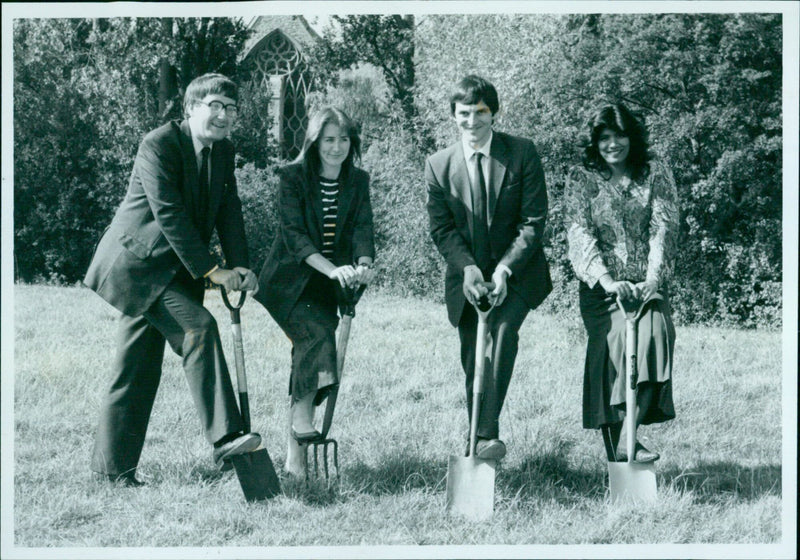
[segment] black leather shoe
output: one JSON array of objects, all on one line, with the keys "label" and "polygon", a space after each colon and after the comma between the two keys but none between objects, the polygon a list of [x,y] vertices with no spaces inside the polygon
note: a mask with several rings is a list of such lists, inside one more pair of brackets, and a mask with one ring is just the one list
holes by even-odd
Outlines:
[{"label": "black leather shoe", "polygon": [[233,467],[229,460],[233,456],[249,452],[254,450],[261,444],[261,438],[259,434],[255,433],[248,433],[237,437],[213,449],[213,459],[216,466],[223,470],[228,470]]},{"label": "black leather shoe", "polygon": [[97,480],[109,482],[127,487],[141,487],[145,485],[145,483],[135,477],[134,473],[125,473],[120,475],[104,473],[94,473],[94,475]]},{"label": "black leather shoe", "polygon": [[481,459],[488,460],[499,460],[506,456],[506,445],[500,440],[495,438],[493,439],[478,439],[476,446],[476,456]]},{"label": "black leather shoe", "polygon": [[[636,453],[634,458],[634,462],[641,463],[650,463],[659,459],[660,455],[656,452],[651,451],[646,448],[638,441],[636,444]],[[627,449],[617,449],[616,458],[616,462],[627,462],[628,458]]]},{"label": "black leather shoe", "polygon": [[291,431],[292,437],[300,444],[305,444],[310,443],[322,438],[322,434],[318,430],[313,430],[309,432],[297,432],[292,426]]}]

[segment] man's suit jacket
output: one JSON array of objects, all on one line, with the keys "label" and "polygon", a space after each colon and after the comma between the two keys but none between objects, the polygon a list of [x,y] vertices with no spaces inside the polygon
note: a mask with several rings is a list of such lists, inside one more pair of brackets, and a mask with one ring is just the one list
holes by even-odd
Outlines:
[{"label": "man's suit jacket", "polygon": [[127,192],[111,223],[101,237],[84,280],[85,284],[122,312],[137,317],[150,307],[183,265],[193,279],[199,279],[218,263],[208,250],[211,235],[215,227],[229,268],[249,266],[243,219],[234,174],[234,148],[229,140],[215,141],[210,156],[211,173],[208,211],[203,215],[198,205],[199,173],[188,121],[168,123],[148,133],[143,140],[136,156]]},{"label": "man's suit jacket", "polygon": [[[512,273],[508,281],[508,288],[517,292],[531,309],[536,308],[553,289],[542,242],[547,210],[547,197],[543,169],[533,141],[494,131],[490,151],[489,195],[487,199],[490,243],[493,261],[508,267]],[[449,319],[454,326],[459,323],[466,301],[463,291],[463,270],[466,265],[476,265],[472,250],[473,217],[470,180],[461,140],[429,157],[426,163],[427,205],[432,239],[447,262],[445,293]]]},{"label": "man's suit jacket", "polygon": [[[259,289],[255,298],[265,306],[279,325],[283,326],[290,312],[299,299],[314,270],[305,260],[310,255],[323,252],[323,211],[318,177],[308,177],[302,164],[296,163],[280,169],[279,205],[280,221],[279,228],[269,254],[259,275]],[[351,172],[340,179],[337,215],[332,263],[337,266],[352,264],[360,257],[374,258],[373,218],[369,194],[369,176],[365,171],[353,167]]]}]

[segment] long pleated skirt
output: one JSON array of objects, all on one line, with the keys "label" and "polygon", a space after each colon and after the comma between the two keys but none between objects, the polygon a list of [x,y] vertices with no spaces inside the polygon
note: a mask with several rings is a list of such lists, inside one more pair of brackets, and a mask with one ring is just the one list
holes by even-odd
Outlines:
[{"label": "long pleated skirt", "polygon": [[[579,289],[580,311],[588,337],[583,386],[583,427],[589,429],[598,428],[605,424],[621,422],[625,414],[625,352],[626,330],[625,316],[618,308],[614,297],[607,294],[598,283],[593,289],[581,281]],[[660,423],[675,417],[672,395],[672,372],[675,331],[667,298],[662,292],[662,299],[649,302],[638,323],[638,384],[649,383],[653,391],[653,396],[643,413],[642,424]]]}]

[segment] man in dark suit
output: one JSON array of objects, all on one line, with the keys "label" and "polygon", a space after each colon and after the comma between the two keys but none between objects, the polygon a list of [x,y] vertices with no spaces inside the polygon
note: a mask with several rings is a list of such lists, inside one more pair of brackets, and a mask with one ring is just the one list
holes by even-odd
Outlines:
[{"label": "man in dark suit", "polygon": [[[479,298],[487,294],[495,306],[489,317],[489,330],[492,340],[477,430],[476,456],[485,459],[500,459],[506,455],[506,446],[499,438],[499,417],[511,377],[518,348],[518,330],[530,310],[536,308],[553,288],[542,244],[547,208],[547,198],[543,169],[532,141],[492,130],[493,120],[499,109],[497,93],[492,83],[470,74],[456,85],[450,99],[451,113],[461,133],[460,141],[434,154],[426,161],[427,205],[432,239],[447,262],[445,294],[449,320],[459,331],[462,365],[466,375],[467,413],[471,412],[477,324],[477,313],[473,307]],[[490,280],[495,286],[491,292],[483,285]]]},{"label": "man in dark suit", "polygon": [[[216,321],[203,304],[205,277],[228,290],[256,290],[256,275],[250,270],[241,209],[234,174],[234,147],[227,138],[237,114],[237,85],[220,74],[207,74],[193,80],[185,91],[184,106],[187,120],[171,122],[147,134],[139,147],[125,197],[99,242],[84,281],[86,285],[122,312],[119,322],[113,378],[101,410],[91,467],[99,476],[133,486],[142,485],[135,475],[160,377],[166,340],[181,358],[192,395],[206,439],[214,446],[213,459],[221,469],[230,466],[229,457],[253,450],[261,443],[259,434],[243,434],[244,427],[224,357]],[[209,251],[210,237],[216,229],[229,268],[221,268]]]}]

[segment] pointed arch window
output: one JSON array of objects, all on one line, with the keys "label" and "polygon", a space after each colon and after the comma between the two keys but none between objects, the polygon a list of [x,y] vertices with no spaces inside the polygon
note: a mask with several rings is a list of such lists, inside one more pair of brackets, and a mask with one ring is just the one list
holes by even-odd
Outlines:
[{"label": "pointed arch window", "polygon": [[303,55],[292,40],[277,28],[261,40],[248,57],[250,63],[255,66],[257,78],[263,86],[270,88],[272,97],[270,111],[273,117],[273,134],[281,146],[284,157],[291,159],[297,155],[301,149],[307,123],[306,100],[310,87],[310,76]]}]

